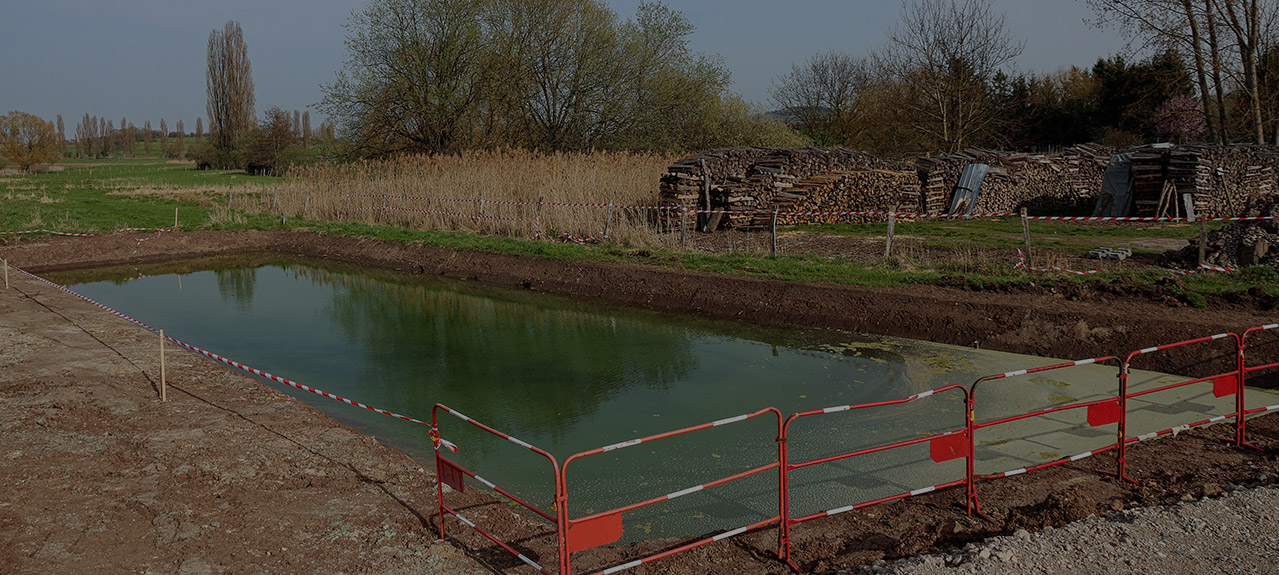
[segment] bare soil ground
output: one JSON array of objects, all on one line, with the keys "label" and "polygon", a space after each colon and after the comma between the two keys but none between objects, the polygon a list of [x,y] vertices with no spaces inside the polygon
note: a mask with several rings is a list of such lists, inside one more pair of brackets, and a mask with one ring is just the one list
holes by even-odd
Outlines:
[{"label": "bare soil ground", "polygon": [[[275,390],[191,354],[171,352],[169,402],[159,403],[156,337],[42,283],[11,272],[14,289],[0,291],[0,482],[0,573],[96,572],[213,573],[263,572],[404,573],[528,572],[532,570],[449,519],[449,540],[438,542],[432,467],[390,450]],[[0,245],[0,257],[33,272],[257,251],[305,255],[684,312],[739,318],[747,321],[852,330],[1059,357],[1090,357],[1273,322],[1276,316],[1248,297],[1212,300],[1208,309],[1192,309],[1148,286],[1090,286],[1064,294],[1030,287],[996,294],[942,285],[894,289],[795,283],[704,274],[645,264],[563,262],[290,232],[196,232],[163,234],[139,245],[131,234],[78,238],[28,238]],[[1096,514],[1217,494],[1224,485],[1256,486],[1279,476],[1279,417],[1269,415],[1250,423],[1250,437],[1262,452],[1235,449],[1218,440],[1231,432],[1218,426],[1134,446],[1128,467],[1141,485],[1122,484],[1092,471],[1114,464],[1109,455],[978,486],[988,519],[967,517],[961,490],[948,490],[799,525],[792,531],[796,562],[806,571],[825,572],[950,548],[1022,528],[1034,531]],[[776,531],[760,530],[631,571],[638,573],[787,573],[791,569],[775,559]],[[492,524],[521,551],[543,564],[555,565],[554,534],[468,489],[467,513]],[[678,544],[673,540],[655,540],[629,546],[594,549],[574,555],[576,571],[609,566]],[[1188,367],[1195,358],[1182,357],[1163,367]]]}]

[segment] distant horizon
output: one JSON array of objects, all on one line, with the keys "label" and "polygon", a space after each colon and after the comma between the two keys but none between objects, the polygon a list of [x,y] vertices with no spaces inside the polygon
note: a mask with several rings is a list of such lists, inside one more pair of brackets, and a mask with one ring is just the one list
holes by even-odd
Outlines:
[{"label": "distant horizon", "polygon": [[[85,112],[117,123],[123,116],[140,129],[148,119],[155,130],[163,117],[172,129],[179,118],[193,134],[195,117],[205,117],[205,55],[208,33],[231,19],[241,22],[252,64],[258,115],[271,107],[311,111],[313,127],[329,119],[312,107],[322,99],[321,84],[331,82],[345,59],[344,26],[352,10],[362,9],[368,2],[333,0],[273,2],[271,12],[263,13],[259,2],[229,0],[215,5],[180,5],[156,1],[119,3],[84,0],[51,0],[14,5],[0,24],[0,53],[19,56],[0,60],[0,76],[9,79],[0,90],[0,113],[16,110],[35,114],[51,122],[61,113],[69,139]],[[691,49],[721,57],[733,76],[730,90],[763,110],[774,110],[767,91],[774,80],[817,53],[836,49],[860,57],[885,44],[886,34],[898,21],[899,2],[813,0],[779,3],[762,0],[705,0],[666,3],[685,14],[696,29],[690,40]],[[1125,43],[1114,31],[1095,29],[1084,22],[1093,15],[1082,0],[991,0],[992,9],[1005,14],[1010,35],[1026,42],[1026,49],[1010,69],[1016,73],[1049,73],[1072,66],[1091,68],[1095,61],[1124,51]],[[622,20],[632,17],[641,0],[606,0]]]}]

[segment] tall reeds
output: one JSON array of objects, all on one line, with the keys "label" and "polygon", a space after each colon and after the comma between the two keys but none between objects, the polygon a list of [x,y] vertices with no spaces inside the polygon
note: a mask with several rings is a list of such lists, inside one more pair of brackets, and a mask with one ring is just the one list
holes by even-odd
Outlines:
[{"label": "tall reeds", "polygon": [[548,154],[519,150],[469,152],[447,156],[407,156],[394,159],[294,169],[277,190],[263,189],[248,209],[257,212],[287,213],[291,217],[345,221],[525,238],[565,233],[581,237],[601,237],[607,232],[609,242],[640,247],[669,243],[650,223],[653,212],[632,207],[656,205],[659,178],[677,157],[630,153]]}]

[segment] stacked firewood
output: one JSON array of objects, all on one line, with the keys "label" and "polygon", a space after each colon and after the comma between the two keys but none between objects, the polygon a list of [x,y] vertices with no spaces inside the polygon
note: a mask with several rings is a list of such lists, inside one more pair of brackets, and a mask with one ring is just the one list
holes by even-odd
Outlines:
[{"label": "stacked firewood", "polygon": [[[1208,233],[1205,251],[1205,264],[1235,269],[1257,265],[1265,265],[1279,269],[1279,221],[1273,220],[1235,221],[1224,228]],[[1240,206],[1238,216],[1279,216],[1279,194],[1254,195],[1246,204]],[[1197,264],[1198,238],[1191,239],[1187,248],[1167,254],[1175,261],[1179,261],[1187,267],[1193,267]]]},{"label": "stacked firewood", "polygon": [[1100,192],[1102,176],[1109,161],[1110,149],[1095,145],[1086,144],[1072,147],[1060,153],[1049,155],[1018,153],[972,148],[949,156],[918,159],[916,165],[922,186],[923,203],[929,213],[938,213],[947,209],[955,186],[964,167],[973,163],[985,163],[991,167],[982,185],[975,212],[1014,212],[1023,206],[1034,210],[1055,211],[1084,211],[1092,208]]},{"label": "stacked firewood", "polygon": [[[705,224],[711,228],[759,229],[768,226],[772,211],[864,211],[902,205],[914,210],[919,208],[918,184],[908,165],[886,161],[863,152],[840,148],[769,149],[764,148],[732,148],[705,152],[684,159],[669,167],[660,184],[662,205],[723,211],[706,219]],[[798,216],[785,216],[778,222],[795,223],[817,220]],[[668,212],[663,216],[669,221],[679,215]]]}]

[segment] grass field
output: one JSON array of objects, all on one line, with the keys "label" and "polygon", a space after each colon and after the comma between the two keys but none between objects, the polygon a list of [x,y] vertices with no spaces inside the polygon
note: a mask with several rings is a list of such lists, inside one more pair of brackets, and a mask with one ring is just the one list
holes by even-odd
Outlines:
[{"label": "grass field", "polygon": [[[835,252],[767,254],[767,234],[753,234],[754,249],[737,249],[705,243],[713,237],[700,235],[684,250],[678,233],[658,233],[643,213],[609,208],[514,205],[500,202],[574,202],[646,206],[656,198],[657,178],[672,158],[640,155],[541,156],[522,152],[493,152],[454,157],[401,159],[389,164],[368,163],[307,170],[284,179],[252,176],[238,171],[196,171],[191,163],[153,158],[77,160],[38,174],[0,174],[0,231],[35,229],[99,233],[122,227],[160,227],[174,224],[175,211],[183,229],[306,229],[321,233],[501,252],[547,258],[628,261],[791,281],[816,281],[881,286],[906,285],[960,276],[971,286],[1092,281],[1153,283],[1172,274],[1160,269],[1131,269],[1079,278],[1062,274],[1027,273],[1013,268],[1015,249],[1024,244],[1019,218],[899,221],[894,229],[902,244],[890,258]],[[1055,254],[1077,254],[1095,247],[1130,247],[1137,253],[1158,254],[1198,235],[1197,224],[1105,224],[1032,221],[1031,234],[1039,265],[1054,265]],[[1179,276],[1178,292],[1213,294],[1279,283],[1274,270],[1258,268],[1239,273]],[[887,224],[796,226],[782,234],[804,234],[832,240],[847,238],[881,247]],[[547,234],[599,235],[607,226],[610,238],[597,246],[544,241]],[[376,195],[394,195],[412,199],[376,199]]]}]

